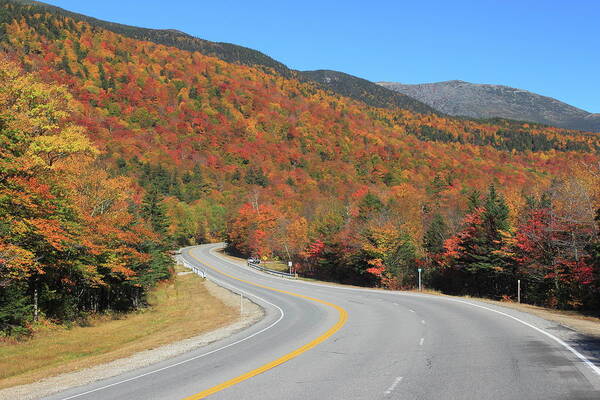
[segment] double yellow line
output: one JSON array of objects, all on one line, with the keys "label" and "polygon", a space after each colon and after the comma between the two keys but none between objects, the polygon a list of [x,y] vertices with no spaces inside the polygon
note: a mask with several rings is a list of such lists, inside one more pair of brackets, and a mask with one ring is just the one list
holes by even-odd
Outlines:
[{"label": "double yellow line", "polygon": [[189,252],[190,256],[202,264],[223,275],[241,282],[276,292],[282,293],[316,302],[335,309],[338,313],[338,321],[329,329],[323,334],[310,342],[283,356],[262,366],[203,391],[185,398],[184,400],[195,400],[204,398],[253,377],[282,364],[313,348],[326,340],[342,328],[346,322],[348,317],[346,310],[339,306],[329,302],[315,298],[255,283],[238,278],[219,270],[206,262],[199,259]]}]

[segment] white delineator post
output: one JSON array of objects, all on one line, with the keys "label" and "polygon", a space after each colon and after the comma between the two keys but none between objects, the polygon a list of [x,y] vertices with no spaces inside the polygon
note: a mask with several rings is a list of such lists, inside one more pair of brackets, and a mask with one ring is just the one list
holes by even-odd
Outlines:
[{"label": "white delineator post", "polygon": [[518,294],[517,292],[518,296],[518,303],[521,303],[521,281],[520,279],[517,281],[518,285],[518,290],[517,288]]},{"label": "white delineator post", "polygon": [[418,268],[418,283],[419,291],[422,291],[422,286],[421,275],[422,269],[420,268]]},{"label": "white delineator post", "polygon": [[240,317],[243,317],[243,294],[240,293]]}]

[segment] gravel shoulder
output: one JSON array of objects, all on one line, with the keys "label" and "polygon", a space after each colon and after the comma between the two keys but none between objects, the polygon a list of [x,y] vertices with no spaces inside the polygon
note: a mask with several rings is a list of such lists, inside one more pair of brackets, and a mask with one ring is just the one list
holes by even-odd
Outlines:
[{"label": "gravel shoulder", "polygon": [[539,317],[556,323],[568,329],[591,337],[600,340],[600,318],[585,315],[572,311],[567,311],[555,310],[526,304],[510,302],[503,302],[477,298],[476,300],[532,314]]}]

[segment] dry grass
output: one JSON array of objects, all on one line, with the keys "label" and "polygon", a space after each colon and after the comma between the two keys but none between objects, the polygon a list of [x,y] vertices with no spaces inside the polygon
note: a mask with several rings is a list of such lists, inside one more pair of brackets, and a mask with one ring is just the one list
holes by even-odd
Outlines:
[{"label": "dry grass", "polygon": [[178,275],[172,282],[163,283],[151,293],[150,302],[152,306],[142,311],[126,315],[120,318],[105,316],[92,319],[89,326],[69,329],[54,327],[45,328],[33,338],[25,342],[0,344],[0,389],[33,382],[43,378],[104,363],[142,351],[197,335],[203,332],[210,331],[233,322],[239,313],[208,293],[202,279],[193,274]]},{"label": "dry grass", "polygon": [[281,272],[289,272],[290,269],[287,263],[288,262],[278,261],[267,261],[262,263],[261,264],[262,267]]}]

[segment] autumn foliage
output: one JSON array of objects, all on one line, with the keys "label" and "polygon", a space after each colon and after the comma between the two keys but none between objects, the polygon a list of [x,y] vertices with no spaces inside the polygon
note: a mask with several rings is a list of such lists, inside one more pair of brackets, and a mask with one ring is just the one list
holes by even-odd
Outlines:
[{"label": "autumn foliage", "polygon": [[478,121],[415,113],[400,109],[377,109],[270,71],[229,63],[201,54],[128,38],[72,18],[0,0],[0,44],[9,60],[2,65],[3,74],[0,160],[1,190],[2,296],[24,300],[14,303],[23,315],[30,315],[36,288],[55,297],[44,299],[47,304],[74,304],[69,310],[97,310],[109,307],[135,307],[142,289],[165,275],[157,245],[186,245],[226,239],[231,249],[245,255],[293,260],[297,271],[308,276],[356,284],[405,288],[414,287],[417,266],[424,268],[426,284],[449,292],[514,297],[516,279],[524,280],[527,301],[561,307],[598,307],[598,227],[593,217],[600,206],[597,169],[600,135],[512,121]]},{"label": "autumn foliage", "polygon": [[144,298],[144,290],[159,278],[168,277],[168,271],[158,269],[154,277],[141,273],[157,261],[148,250],[158,238],[143,221],[130,212],[134,188],[131,180],[123,177],[112,178],[95,160],[98,152],[80,127],[69,120],[77,104],[65,88],[41,82],[31,75],[23,73],[16,64],[0,58],[0,140],[2,144],[0,158],[0,307],[0,330],[6,333],[22,333],[25,326],[41,315],[61,320],[75,318],[83,312],[109,309],[126,310],[140,305]]}]

